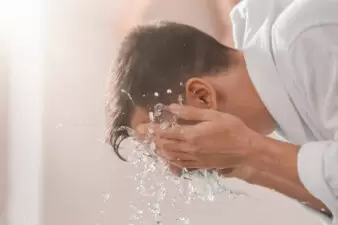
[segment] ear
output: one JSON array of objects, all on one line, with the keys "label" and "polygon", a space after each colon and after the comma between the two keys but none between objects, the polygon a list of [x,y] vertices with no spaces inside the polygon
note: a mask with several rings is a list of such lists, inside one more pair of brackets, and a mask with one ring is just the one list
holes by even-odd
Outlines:
[{"label": "ear", "polygon": [[186,96],[186,100],[187,104],[195,107],[202,108],[206,108],[217,109],[217,96],[216,91],[212,85],[207,79],[199,78],[192,78],[187,81],[185,86]]}]

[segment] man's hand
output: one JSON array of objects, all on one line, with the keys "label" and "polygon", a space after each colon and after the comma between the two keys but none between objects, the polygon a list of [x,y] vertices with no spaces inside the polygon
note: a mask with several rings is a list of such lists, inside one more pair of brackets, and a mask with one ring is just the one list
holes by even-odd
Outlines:
[{"label": "man's hand", "polygon": [[216,111],[207,109],[200,109],[188,106],[171,105],[170,110],[180,119],[184,120],[193,125],[187,125],[181,124],[173,128],[161,129],[159,125],[141,125],[138,130],[144,132],[148,126],[152,126],[154,133],[154,140],[158,148],[159,154],[166,158],[177,172],[179,168],[190,168],[197,169],[201,168],[216,169],[226,177],[234,177],[242,179],[248,182],[276,190],[288,196],[311,204],[315,209],[319,210],[326,207],[322,203],[312,196],[303,186],[298,177],[297,164],[297,155],[299,146],[272,139],[261,135],[248,128],[240,119],[234,116]]},{"label": "man's hand", "polygon": [[[170,163],[183,168],[203,168],[214,169],[237,168],[257,157],[261,153],[259,144],[262,137],[258,134],[250,129],[238,118],[229,114],[222,113],[214,110],[194,108],[190,106],[172,105],[168,108],[180,119],[189,122],[193,121],[195,125],[185,125],[181,124],[172,128],[165,129],[161,129],[159,125],[151,125],[154,132],[154,140],[158,148],[160,155],[167,159]],[[145,130],[142,127],[138,130]]]}]

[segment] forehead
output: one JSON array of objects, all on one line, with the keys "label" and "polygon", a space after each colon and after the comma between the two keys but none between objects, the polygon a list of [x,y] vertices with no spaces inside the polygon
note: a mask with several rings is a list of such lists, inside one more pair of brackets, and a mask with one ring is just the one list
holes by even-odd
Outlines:
[{"label": "forehead", "polygon": [[132,115],[130,123],[131,127],[131,128],[135,129],[138,125],[149,122],[149,119],[148,110],[144,109],[146,108],[137,107],[136,106]]}]

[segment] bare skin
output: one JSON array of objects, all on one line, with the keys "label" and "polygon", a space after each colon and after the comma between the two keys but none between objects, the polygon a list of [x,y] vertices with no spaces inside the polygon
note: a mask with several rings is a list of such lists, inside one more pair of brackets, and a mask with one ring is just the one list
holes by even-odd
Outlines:
[{"label": "bare skin", "polygon": [[176,172],[181,168],[204,168],[217,169],[228,177],[236,177],[251,183],[270,188],[300,201],[309,203],[316,210],[326,209],[325,205],[309,193],[302,184],[298,176],[297,163],[297,156],[300,146],[283,142],[265,137],[275,129],[275,122],[258,96],[245,68],[240,64],[245,63],[243,57],[239,52],[238,57],[238,66],[232,70],[218,76],[208,76],[200,78],[192,78],[186,82],[185,87],[186,91],[185,95],[186,99],[185,106],[173,105],[170,108],[172,112],[185,121],[194,121],[193,126],[190,122],[189,125],[182,124],[176,128],[163,130],[153,124],[148,124],[148,114],[143,108],[136,109],[131,122],[131,126],[136,129],[141,135],[145,133],[148,127],[152,126],[155,131],[154,141],[158,147],[159,154],[168,160]]},{"label": "bare skin", "polygon": [[[160,129],[159,126],[151,125],[156,134],[154,140],[159,150],[159,154],[170,162],[175,173],[179,172],[180,168],[196,169],[194,168],[218,169],[225,177],[234,177],[245,180],[250,183],[259,185],[276,190],[281,193],[294,198],[302,202],[306,202],[310,203],[312,207],[318,210],[325,208],[325,205],[311,195],[303,186],[299,179],[297,172],[297,154],[299,146],[286,143],[274,140],[258,133],[249,128],[237,117],[210,109],[203,109],[187,106],[172,105],[172,110],[177,116],[185,120],[199,121],[196,125],[181,125],[176,128],[165,130]],[[148,125],[141,125],[137,128],[140,133],[144,133]]]}]

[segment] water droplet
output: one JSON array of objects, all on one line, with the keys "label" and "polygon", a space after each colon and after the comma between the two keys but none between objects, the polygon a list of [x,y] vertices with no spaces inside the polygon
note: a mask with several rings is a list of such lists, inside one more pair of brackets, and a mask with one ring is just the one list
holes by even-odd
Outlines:
[{"label": "water droplet", "polygon": [[111,196],[111,193],[103,193],[102,198],[103,196],[104,202],[110,201],[109,200]]},{"label": "water droplet", "polygon": [[184,217],[180,217],[175,220],[179,221],[184,223],[182,224],[188,225],[186,224],[190,224],[190,222],[189,218]]},{"label": "water droplet", "polygon": [[150,134],[154,134],[154,129],[152,128],[148,128],[148,133]]},{"label": "water droplet", "polygon": [[101,139],[96,139],[96,141],[102,143],[100,144],[105,144],[105,141]]},{"label": "water droplet", "polygon": [[149,112],[149,119],[151,122],[155,122],[154,112],[153,114],[153,112]]},{"label": "water droplet", "polygon": [[170,89],[168,89],[167,92],[167,94],[172,94],[172,90]]},{"label": "water droplet", "polygon": [[181,105],[183,105],[183,97],[184,96],[180,95],[178,97],[178,103]]},{"label": "water droplet", "polygon": [[130,95],[131,94],[126,91],[127,90],[121,89],[121,92],[125,94],[126,94],[126,95],[128,98],[133,104],[134,105],[136,105],[133,100],[132,96]]},{"label": "water droplet", "polygon": [[159,93],[158,92],[154,92],[154,96],[157,97],[159,96]]}]

